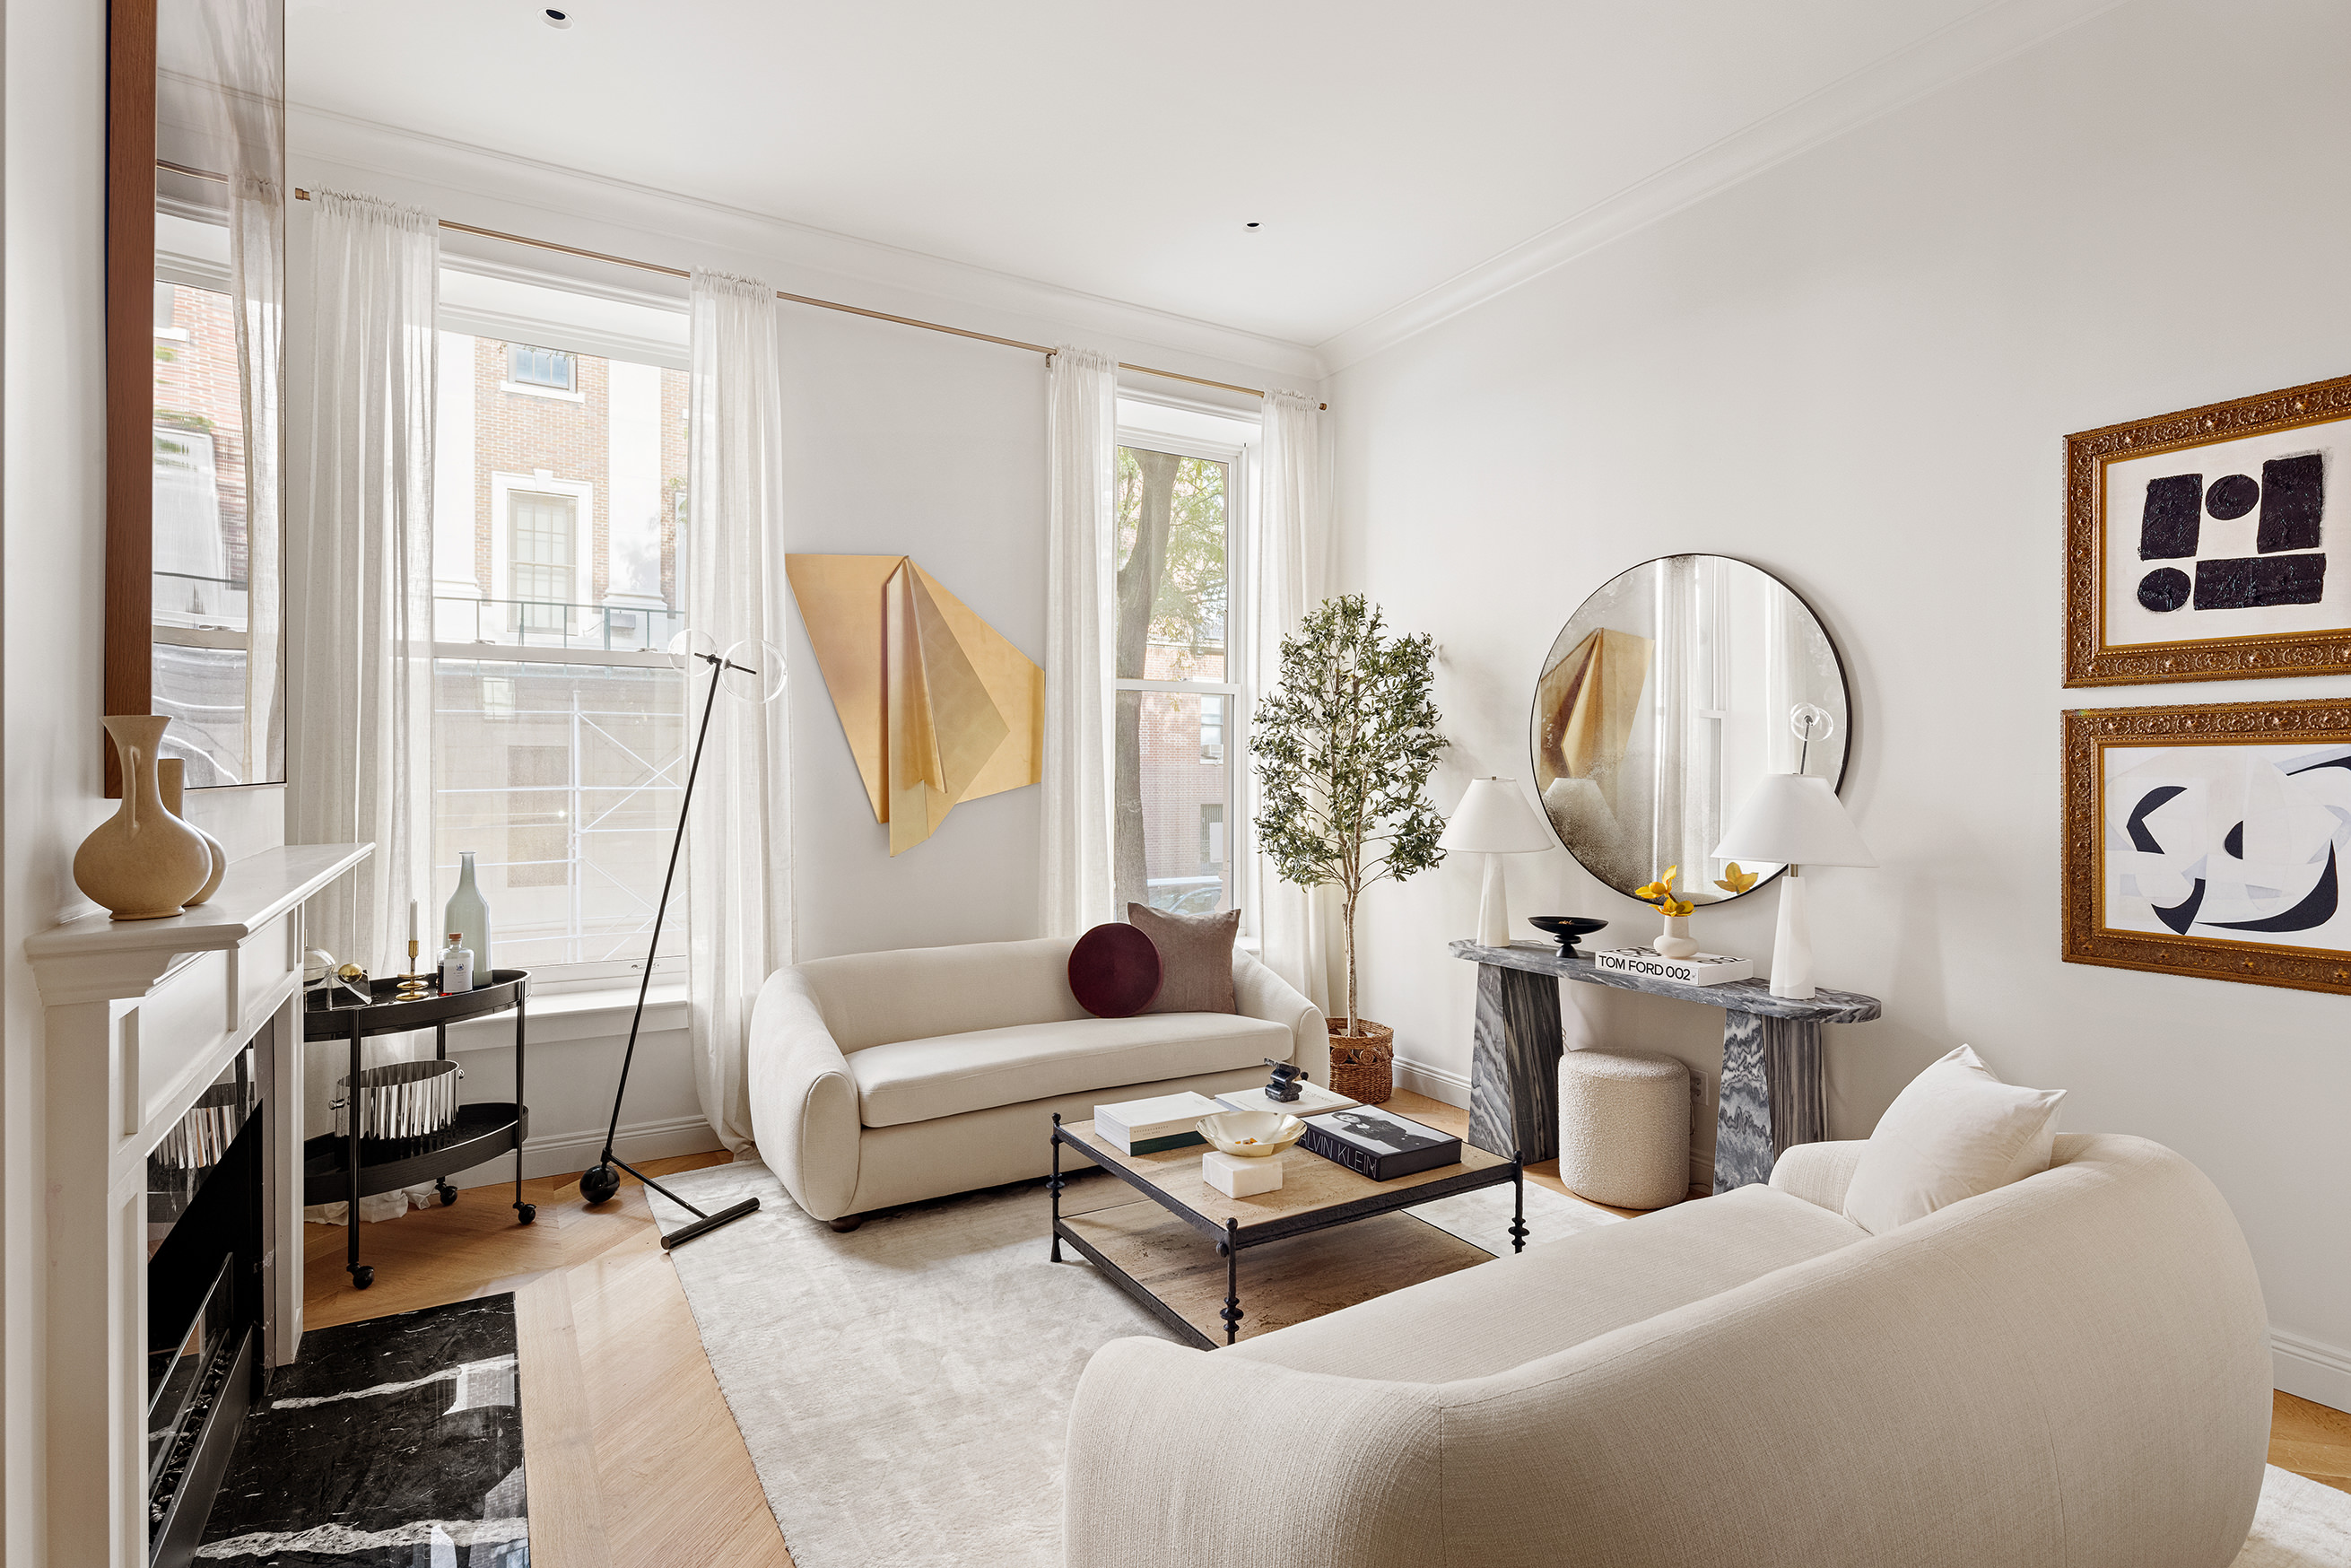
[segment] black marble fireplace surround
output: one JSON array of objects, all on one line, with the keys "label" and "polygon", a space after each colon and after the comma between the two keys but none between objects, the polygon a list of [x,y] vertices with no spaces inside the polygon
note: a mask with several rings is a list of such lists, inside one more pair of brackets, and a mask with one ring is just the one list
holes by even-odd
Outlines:
[{"label": "black marble fireplace surround", "polygon": [[176,1568],[189,1560],[251,1397],[257,1391],[262,1297],[264,1116],[256,1095],[252,1052],[243,1051],[147,1157],[147,1441],[151,1554],[160,1568]]},{"label": "black marble fireplace surround", "polygon": [[514,1297],[502,1294],[305,1333],[298,1363],[277,1370],[246,1422],[195,1557],[198,1563],[277,1568],[525,1568],[528,1559]]}]

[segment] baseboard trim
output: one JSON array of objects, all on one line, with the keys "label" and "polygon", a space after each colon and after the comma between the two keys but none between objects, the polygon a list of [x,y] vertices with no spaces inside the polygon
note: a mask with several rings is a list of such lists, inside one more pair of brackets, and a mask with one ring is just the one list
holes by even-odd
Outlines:
[{"label": "baseboard trim", "polygon": [[2275,1387],[2286,1393],[2339,1410],[2351,1411],[2351,1352],[2273,1328],[2270,1333]]},{"label": "baseboard trim", "polygon": [[1465,1110],[1469,1104],[1469,1082],[1467,1076],[1436,1065],[1397,1056],[1393,1061],[1394,1076],[1397,1087]]},{"label": "baseboard trim", "polygon": [[[623,1160],[639,1161],[712,1151],[721,1146],[706,1119],[697,1114],[622,1125],[614,1138],[615,1153]],[[523,1171],[527,1177],[569,1175],[594,1166],[602,1150],[604,1133],[600,1127],[580,1131],[531,1136],[524,1143]],[[449,1178],[460,1189],[512,1181],[514,1171],[511,1155],[504,1155]]]}]

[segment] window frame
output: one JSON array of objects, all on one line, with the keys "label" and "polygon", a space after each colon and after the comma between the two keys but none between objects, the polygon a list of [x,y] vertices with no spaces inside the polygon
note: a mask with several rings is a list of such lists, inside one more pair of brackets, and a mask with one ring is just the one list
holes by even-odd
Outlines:
[{"label": "window frame", "polygon": [[[579,361],[580,355],[575,350],[509,339],[506,342],[507,365],[500,385],[500,392],[575,402],[585,402],[585,392],[580,384]],[[516,373],[517,355],[528,350],[562,356],[569,372],[568,384],[559,386],[548,382],[528,382],[517,379]]]},{"label": "window frame", "polygon": [[[549,469],[522,473],[491,470],[490,583],[480,602],[511,602],[512,541],[510,499],[515,493],[567,496],[573,501],[574,558],[583,613],[603,613],[605,607],[587,602],[593,597],[596,481],[557,478]],[[677,670],[665,651],[442,639],[444,615],[436,604],[432,657],[435,683],[443,664],[540,665],[564,664]],[[506,343],[509,354],[499,391],[584,403],[578,362],[585,355],[674,371],[679,366],[608,346],[554,350],[569,357],[575,391],[513,382],[511,350],[521,341],[456,312],[443,310],[435,331]],[[619,981],[637,982],[649,971],[646,958],[641,956],[537,966],[533,972],[535,990],[549,995],[612,989]],[[684,980],[688,962],[683,953],[653,959],[649,969],[656,984]],[[666,928],[682,933],[683,907],[667,923]],[[569,291],[569,281],[549,277],[542,286]],[[440,747],[440,725],[436,715],[432,745]],[[683,755],[677,764],[680,782],[686,759]]]},{"label": "window frame", "polygon": [[[1227,464],[1225,680],[1214,682],[1110,678],[1108,691],[1166,692],[1226,697],[1224,737],[1228,782],[1226,849],[1231,871],[1234,907],[1241,911],[1240,933],[1254,941],[1259,926],[1255,897],[1257,882],[1253,837],[1245,843],[1236,827],[1249,821],[1249,774],[1245,765],[1251,694],[1248,638],[1243,632],[1251,582],[1249,546],[1254,536],[1250,524],[1255,481],[1255,442],[1222,442],[1196,435],[1173,434],[1134,420],[1134,413],[1123,408],[1114,438],[1117,448],[1134,448]],[[1243,423],[1249,416],[1217,409],[1216,416]],[[1138,402],[1123,388],[1118,395],[1122,403]],[[1113,540],[1113,570],[1117,565],[1116,539]]]}]

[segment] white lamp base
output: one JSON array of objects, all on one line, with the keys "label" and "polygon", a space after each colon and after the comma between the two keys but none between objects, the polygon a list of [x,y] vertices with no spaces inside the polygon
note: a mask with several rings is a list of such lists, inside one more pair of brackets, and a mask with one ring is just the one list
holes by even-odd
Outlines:
[{"label": "white lamp base", "polygon": [[1488,853],[1485,857],[1478,941],[1480,946],[1494,947],[1506,946],[1510,939],[1502,854]]},{"label": "white lamp base", "polygon": [[1790,999],[1811,999],[1815,994],[1805,883],[1797,865],[1791,864],[1780,883],[1780,899],[1769,988],[1771,996]]}]

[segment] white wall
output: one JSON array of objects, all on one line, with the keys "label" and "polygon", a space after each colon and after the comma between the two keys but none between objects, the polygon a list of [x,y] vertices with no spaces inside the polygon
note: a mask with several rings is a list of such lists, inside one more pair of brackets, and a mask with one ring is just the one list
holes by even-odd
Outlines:
[{"label": "white wall", "polygon": [[[2068,432],[2351,371],[2351,207],[2341,197],[2351,129],[2339,68],[2351,53],[2351,10],[2289,0],[2227,6],[2141,0],[1490,301],[1337,375],[1348,580],[1376,597],[1399,629],[1436,633],[1449,756],[1435,789],[1448,808],[1472,774],[1528,775],[1527,704],[1542,651],[1583,596],[1621,569],[1662,552],[1710,550],[1758,561],[1808,599],[1845,656],[1856,727],[1844,795],[1883,867],[1820,873],[1812,901],[1823,983],[1882,996],[1885,1020],[1830,1031],[1832,1134],[1859,1137],[1913,1072],[1961,1040],[2017,1082],[2067,1088],[2066,1126],[2140,1133],[2182,1151],[2220,1184],[2254,1249],[2276,1329],[2320,1347],[2279,1362],[2290,1386],[2343,1406],[2350,1396],[2351,1333],[2351,1226],[2345,1218],[2351,998],[2059,963],[2059,712],[2070,706],[2344,695],[2351,682],[2312,679],[2069,693],[2060,688],[2061,436]],[[1473,974],[1444,945],[1474,929],[1478,870],[1466,862],[1373,894],[1364,924],[1368,1011],[1397,1027],[1400,1053],[1458,1075],[1468,1068]],[[1670,1051],[1712,1077],[1719,1067],[1719,1013],[1575,986],[1571,1041]],[[1656,918],[1553,852],[1513,862],[1514,910],[1607,915],[1614,936],[1646,939]],[[1697,935],[1717,951],[1767,953],[1776,893],[1698,917]]]},{"label": "white wall", "polygon": [[0,773],[5,773],[5,811],[0,813],[0,1008],[5,1008],[5,1043],[0,1050],[0,1552],[10,1563],[38,1562],[45,1472],[40,1427],[43,1396],[42,1014],[39,994],[22,954],[25,936],[89,907],[70,881],[71,852],[106,810],[100,799],[103,454],[104,5],[95,0],[6,0],[5,107],[5,413],[0,415]]},{"label": "white wall", "polygon": [[[1043,658],[1046,519],[1045,361],[1039,352],[789,304],[781,308],[789,502],[784,548],[791,552],[908,554],[1031,658]],[[290,168],[297,185],[370,192],[489,228],[679,267],[707,266],[762,278],[777,287],[1039,343],[1083,341],[1126,359],[1255,387],[1315,385],[1321,363],[1290,346],[559,170],[298,110],[289,123]],[[1028,788],[959,805],[932,839],[894,859],[869,803],[794,606],[783,636],[789,663],[795,919],[799,956],[1034,936],[1040,791]],[[601,1142],[626,1011],[595,1030],[549,1012],[544,1049],[537,1028],[528,1072],[534,1126],[525,1165],[535,1173],[580,1169]],[[652,1026],[632,1077],[620,1143],[624,1158],[716,1146],[701,1127],[682,1028]],[[682,281],[445,234],[444,251],[554,273],[626,303],[684,299]],[[468,1098],[507,1098],[512,1053],[488,1027],[465,1038]],[[301,493],[304,324],[288,328],[295,369],[291,486]],[[306,291],[308,204],[293,212],[294,309]],[[511,1164],[468,1172],[460,1182],[503,1180]]]}]

